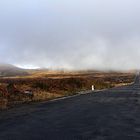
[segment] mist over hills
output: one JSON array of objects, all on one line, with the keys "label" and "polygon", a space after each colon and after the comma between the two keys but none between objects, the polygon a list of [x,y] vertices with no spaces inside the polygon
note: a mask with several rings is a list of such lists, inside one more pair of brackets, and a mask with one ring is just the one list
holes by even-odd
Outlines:
[{"label": "mist over hills", "polygon": [[28,75],[28,72],[24,69],[17,67],[11,64],[0,63],[0,77],[4,77],[19,76],[23,76]]},{"label": "mist over hills", "polygon": [[116,73],[120,72],[124,73],[126,72],[131,73],[135,73],[136,71],[137,70],[121,71],[102,71],[97,69],[77,70],[77,71],[62,69],[49,69],[45,68],[33,69],[25,69],[11,64],[1,63],[0,64],[0,77],[9,77],[24,76],[28,76],[32,75],[36,76],[40,76],[48,74],[62,74],[67,73],[65,74],[70,73],[104,73],[108,72],[106,73],[118,72]]}]

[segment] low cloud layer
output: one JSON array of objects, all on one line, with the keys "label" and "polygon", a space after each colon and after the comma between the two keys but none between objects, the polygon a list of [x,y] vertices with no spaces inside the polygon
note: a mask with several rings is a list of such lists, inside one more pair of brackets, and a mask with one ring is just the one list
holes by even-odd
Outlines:
[{"label": "low cloud layer", "polygon": [[1,18],[0,27],[0,61],[2,62],[15,64],[24,67],[42,67],[58,69],[64,68],[71,69],[90,69],[115,70],[140,69],[140,20],[139,16],[140,10],[140,0],[119,0],[115,1],[109,0],[104,1],[100,0],[70,0],[72,1],[58,0],[18,0],[0,0],[0,20]]}]

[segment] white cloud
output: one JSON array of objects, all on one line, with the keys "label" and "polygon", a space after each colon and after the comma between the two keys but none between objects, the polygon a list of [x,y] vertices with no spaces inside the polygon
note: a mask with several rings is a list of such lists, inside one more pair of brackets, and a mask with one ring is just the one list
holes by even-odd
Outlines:
[{"label": "white cloud", "polygon": [[137,0],[119,0],[115,1],[109,0],[104,1],[100,0],[73,0],[69,1],[59,0],[33,0],[29,1],[25,0],[20,1],[16,0],[11,1],[7,0],[2,0],[0,3],[0,20],[1,18],[0,27],[0,58],[3,62],[16,64],[24,67],[28,66],[37,67],[64,68],[75,69],[129,69],[140,68],[139,60],[140,58],[140,30],[139,26],[140,22],[139,16],[140,10],[140,2]]}]

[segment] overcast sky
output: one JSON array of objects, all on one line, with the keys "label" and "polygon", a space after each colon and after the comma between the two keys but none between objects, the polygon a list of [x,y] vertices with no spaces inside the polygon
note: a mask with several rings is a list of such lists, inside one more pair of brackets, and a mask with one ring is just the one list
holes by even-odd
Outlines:
[{"label": "overcast sky", "polygon": [[84,69],[88,69],[119,70],[140,68],[140,1],[138,0],[68,0],[0,0],[0,62],[15,64],[24,67],[44,67],[51,68]]}]

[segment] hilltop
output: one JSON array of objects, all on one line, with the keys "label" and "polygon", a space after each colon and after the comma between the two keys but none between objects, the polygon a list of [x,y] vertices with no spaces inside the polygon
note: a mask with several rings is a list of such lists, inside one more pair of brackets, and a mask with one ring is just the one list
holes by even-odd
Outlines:
[{"label": "hilltop", "polygon": [[0,63],[0,77],[4,77],[19,76],[23,76],[28,75],[28,72],[26,70],[22,69],[10,64]]}]

